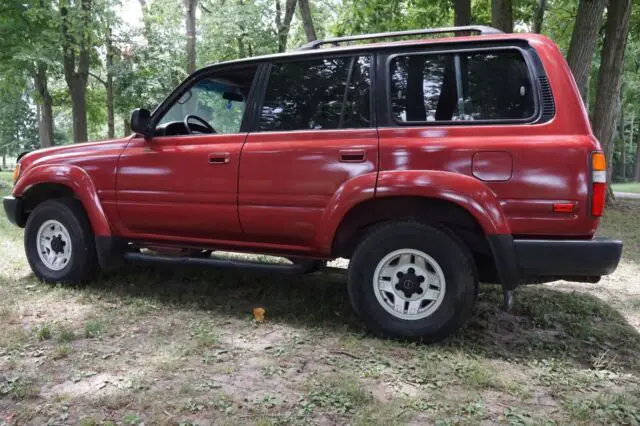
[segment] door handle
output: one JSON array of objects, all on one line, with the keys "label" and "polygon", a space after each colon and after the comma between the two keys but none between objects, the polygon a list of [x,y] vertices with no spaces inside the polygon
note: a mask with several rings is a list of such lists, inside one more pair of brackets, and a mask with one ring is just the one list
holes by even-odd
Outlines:
[{"label": "door handle", "polygon": [[208,156],[208,160],[209,164],[214,165],[221,165],[228,164],[230,161],[230,153],[210,153]]},{"label": "door handle", "polygon": [[346,149],[339,151],[340,155],[340,162],[354,163],[359,162],[364,162],[366,159],[366,155],[364,149]]}]

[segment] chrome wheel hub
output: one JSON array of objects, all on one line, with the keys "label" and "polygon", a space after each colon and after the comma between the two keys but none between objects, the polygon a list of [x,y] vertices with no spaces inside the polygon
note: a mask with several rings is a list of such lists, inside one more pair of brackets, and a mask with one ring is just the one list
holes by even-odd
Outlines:
[{"label": "chrome wheel hub", "polygon": [[72,251],[72,245],[69,233],[65,226],[56,220],[46,220],[40,227],[37,232],[36,241],[38,252],[40,259],[46,267],[54,271],[58,271],[64,268],[70,262]]},{"label": "chrome wheel hub", "polygon": [[416,320],[425,318],[434,313],[441,304],[444,298],[446,286],[444,275],[438,263],[431,257],[422,251],[411,249],[400,249],[387,254],[378,264],[375,270],[373,280],[374,292],[378,301],[385,310],[395,317],[407,320]]}]

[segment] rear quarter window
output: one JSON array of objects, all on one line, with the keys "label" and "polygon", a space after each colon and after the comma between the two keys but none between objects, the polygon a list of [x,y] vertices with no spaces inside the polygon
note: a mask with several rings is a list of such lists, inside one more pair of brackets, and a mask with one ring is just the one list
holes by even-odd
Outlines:
[{"label": "rear quarter window", "polygon": [[468,124],[514,120],[520,122],[534,119],[536,108],[534,88],[526,61],[518,49],[505,49],[504,50],[434,54],[414,54],[393,56],[389,62],[391,116],[397,123],[459,122]]}]

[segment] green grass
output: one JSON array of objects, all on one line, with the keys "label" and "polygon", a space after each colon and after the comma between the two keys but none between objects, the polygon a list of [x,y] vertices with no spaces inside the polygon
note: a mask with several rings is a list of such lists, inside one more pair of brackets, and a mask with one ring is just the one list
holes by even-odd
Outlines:
[{"label": "green grass", "polygon": [[639,193],[640,193],[640,183],[638,182],[635,182],[631,183],[616,183],[612,184],[612,187],[614,191],[618,192]]},{"label": "green grass", "polygon": [[640,203],[631,202],[631,201],[618,200],[614,206],[608,206],[605,210],[598,232],[599,235],[618,238],[624,242],[623,257],[640,264]]}]

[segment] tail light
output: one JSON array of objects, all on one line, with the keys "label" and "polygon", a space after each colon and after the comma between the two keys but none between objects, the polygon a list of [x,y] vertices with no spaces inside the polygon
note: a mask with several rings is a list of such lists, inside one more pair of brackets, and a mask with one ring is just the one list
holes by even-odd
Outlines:
[{"label": "tail light", "polygon": [[592,181],[591,212],[592,216],[599,217],[602,215],[605,203],[606,195],[606,189],[607,173],[605,155],[601,152],[594,152],[591,157]]},{"label": "tail light", "polygon": [[20,175],[21,170],[21,166],[19,161],[17,161],[15,166],[12,178],[13,180],[13,184],[15,185]]}]

